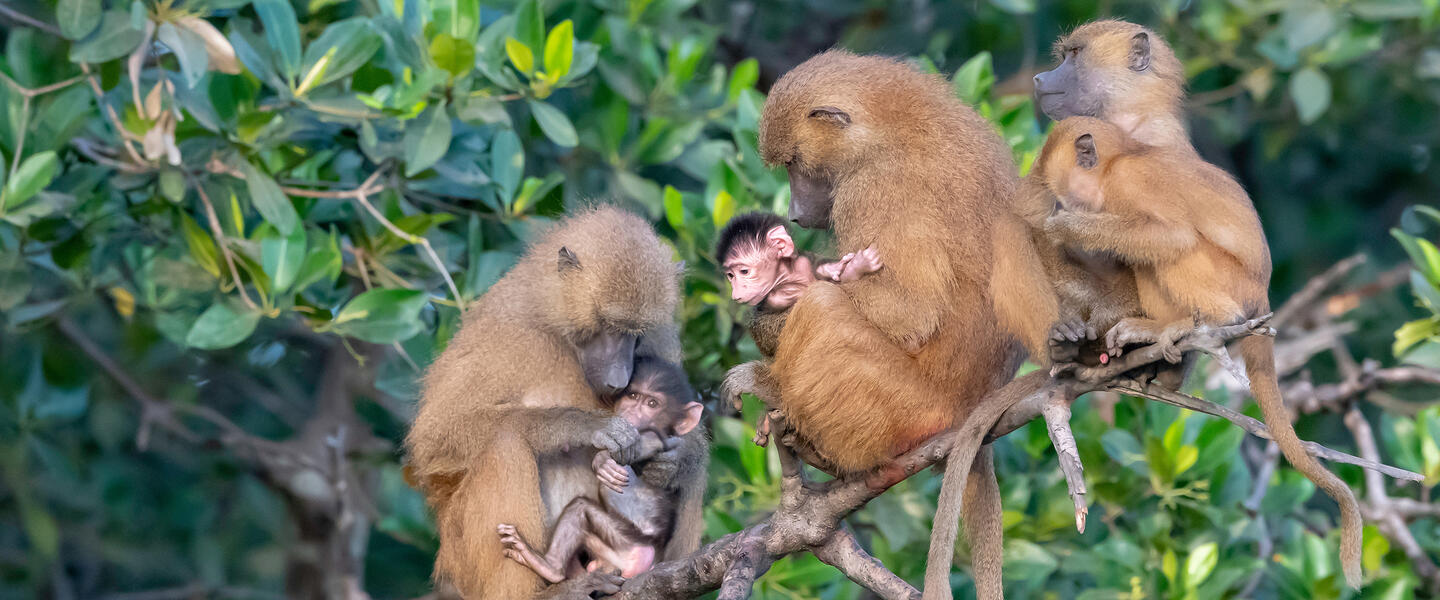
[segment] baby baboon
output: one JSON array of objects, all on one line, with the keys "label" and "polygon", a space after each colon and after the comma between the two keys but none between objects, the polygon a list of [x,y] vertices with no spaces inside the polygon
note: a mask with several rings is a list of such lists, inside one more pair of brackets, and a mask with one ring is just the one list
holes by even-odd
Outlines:
[{"label": "baby baboon", "polygon": [[816,281],[849,282],[879,270],[883,265],[876,249],[872,246],[856,253],[850,253],[837,260],[823,262],[813,254],[797,252],[793,241],[780,217],[769,213],[754,212],[736,216],[722,229],[718,237],[716,257],[732,287],[732,300],[757,307],[751,325],[751,332],[760,351],[768,357],[773,357],[785,315],[801,294]]},{"label": "baby baboon", "polygon": [[[599,501],[583,496],[575,498],[561,513],[543,555],[534,551],[514,525],[501,523],[497,528],[506,556],[526,566],[553,584],[585,572],[577,560],[582,548],[594,562],[587,570],[599,568],[616,571],[626,579],[648,570],[663,551],[675,522],[678,491],[650,485],[636,476],[632,467],[618,464],[608,450],[597,451],[591,464],[604,488]],[[630,385],[615,396],[615,412],[642,433],[641,461],[655,453],[682,443],[679,438],[698,427],[703,410],[679,365],[642,357],[636,361]]]}]

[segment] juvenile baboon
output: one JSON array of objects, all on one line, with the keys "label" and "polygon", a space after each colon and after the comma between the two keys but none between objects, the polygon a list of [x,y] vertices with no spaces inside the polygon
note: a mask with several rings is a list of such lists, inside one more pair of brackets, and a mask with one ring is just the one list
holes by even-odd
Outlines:
[{"label": "juvenile baboon", "polygon": [[[848,283],[815,282],[793,307],[781,334],[773,369],[779,404],[796,433],[841,472],[864,471],[881,465],[933,435],[968,418],[982,397],[1011,379],[1019,358],[1018,348],[998,332],[988,290],[992,256],[988,241],[995,217],[1015,191],[1014,166],[1008,149],[990,124],[954,97],[943,78],[918,72],[898,61],[831,50],[808,60],[776,81],[762,113],[759,150],[767,164],[787,166],[791,185],[790,217],[804,227],[833,227],[837,248],[844,252],[875,246],[886,265],[874,274]],[[975,569],[982,598],[999,596],[1000,539],[999,498],[987,451],[972,465],[951,464],[947,473],[974,469],[965,489],[966,526],[976,554]],[[933,586],[927,579],[926,594],[950,594],[948,583]]]},{"label": "juvenile baboon", "polygon": [[[471,598],[528,598],[542,587],[533,571],[505,558],[495,527],[508,522],[530,539],[545,539],[562,509],[577,497],[595,498],[599,487],[590,462],[595,449],[604,449],[625,463],[639,451],[640,433],[601,401],[629,383],[635,356],[653,356],[676,363],[681,359],[675,320],[680,272],[671,252],[642,219],[611,207],[600,207],[564,219],[532,244],[517,264],[467,311],[461,328],[426,373],[418,414],[406,441],[410,473],[436,515],[440,543],[435,575]],[[683,556],[698,547],[708,446],[702,431],[687,434],[684,444],[649,461],[639,475],[653,485],[681,493],[675,528],[665,557]],[[577,583],[593,582],[600,591],[614,592],[613,579],[581,578]]]},{"label": "juvenile baboon", "polygon": [[[1075,117],[1062,120],[1053,130],[1042,153],[1047,183],[1064,208],[1047,219],[1046,231],[1064,245],[1116,257],[1134,270],[1143,316],[1123,319],[1106,333],[1106,345],[1113,354],[1129,343],[1154,343],[1166,348],[1166,359],[1175,364],[1183,359],[1173,344],[1198,324],[1228,325],[1269,313],[1270,255],[1261,224],[1248,195],[1227,173],[1189,153],[1135,144],[1117,126],[1098,119]],[[1347,581],[1357,588],[1360,582],[1361,516],[1351,488],[1307,453],[1294,431],[1277,382],[1273,337],[1249,335],[1239,342],[1253,394],[1275,441],[1288,461],[1339,504],[1341,515],[1341,558]]]}]

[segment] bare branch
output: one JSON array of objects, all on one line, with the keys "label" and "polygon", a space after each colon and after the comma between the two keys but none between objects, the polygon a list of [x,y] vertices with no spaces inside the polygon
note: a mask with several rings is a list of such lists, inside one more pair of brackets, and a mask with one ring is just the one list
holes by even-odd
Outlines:
[{"label": "bare branch", "polygon": [[1042,409],[1052,443],[1057,453],[1059,464],[1065,477],[1074,506],[1076,527],[1080,533],[1084,533],[1088,515],[1087,490],[1084,478],[1084,470],[1069,421],[1071,414],[1068,395],[1058,390],[1050,395]]},{"label": "bare branch", "polygon": [[834,566],[850,579],[884,600],[913,600],[921,597],[921,592],[883,566],[881,562],[867,553],[849,531],[842,529],[835,532],[825,544],[812,549],[815,556],[824,563]]}]

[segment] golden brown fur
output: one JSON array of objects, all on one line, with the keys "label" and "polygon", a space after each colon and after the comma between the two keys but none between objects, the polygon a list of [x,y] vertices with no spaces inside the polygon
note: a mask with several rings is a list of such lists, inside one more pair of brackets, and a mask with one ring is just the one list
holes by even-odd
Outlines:
[{"label": "golden brown fur", "polygon": [[1044,230],[1045,220],[1053,211],[1057,201],[1044,184],[1042,171],[1038,166],[1021,182],[1012,209],[998,218],[992,239],[994,264],[991,281],[991,294],[1000,328],[1015,337],[1026,349],[1033,363],[1043,366],[1050,364],[1049,346],[1055,324],[1063,322],[1082,322],[1102,333],[1121,319],[1139,314],[1139,303],[1133,273],[1109,257],[1061,247],[1048,237]]},{"label": "golden brown fur", "polygon": [[[1049,219],[1046,227],[1055,239],[1070,247],[1110,254],[1133,268],[1144,318],[1125,319],[1111,331],[1111,345],[1135,342],[1171,344],[1198,323],[1230,324],[1269,312],[1268,287],[1272,265],[1262,226],[1247,194],[1227,173],[1189,153],[1134,144],[1118,127],[1097,119],[1074,117],[1058,123],[1042,152],[1047,184],[1066,208]],[[1273,438],[1288,460],[1340,504],[1342,522],[1341,556],[1347,580],[1355,587],[1360,582],[1361,518],[1352,490],[1307,453],[1295,433],[1278,387],[1271,337],[1249,336],[1240,343],[1253,393]]]},{"label": "golden brown fur", "polygon": [[[830,174],[834,187],[833,226],[837,249],[843,253],[876,245],[886,268],[851,283],[815,282],[795,305],[782,332],[773,371],[781,387],[780,404],[793,425],[847,473],[872,469],[948,425],[976,400],[1008,379],[1014,352],[996,336],[988,301],[989,249],[972,241],[988,236],[992,216],[1014,189],[1013,168],[1007,149],[989,123],[954,98],[942,77],[922,74],[895,60],[831,51],[814,57],[782,77],[773,88],[761,121],[760,148],[765,161]],[[805,114],[815,105],[836,106],[848,111],[854,121],[843,136],[808,122]]]},{"label": "golden brown fur", "polygon": [[[531,245],[524,257],[465,314],[464,324],[426,374],[418,415],[406,441],[410,470],[436,514],[440,545],[436,566],[436,579],[452,583],[468,598],[527,598],[540,588],[541,580],[527,568],[504,558],[495,530],[497,523],[512,523],[529,539],[544,539],[560,510],[577,496],[595,497],[599,485],[589,463],[593,450],[587,442],[596,425],[614,417],[587,383],[576,356],[575,341],[604,328],[642,334],[638,352],[677,362],[681,359],[674,319],[678,298],[678,273],[670,252],[642,219],[614,208],[600,206],[565,219]],[[685,447],[694,460],[675,479],[686,492],[667,557],[684,555],[698,547],[702,524],[700,513],[707,450],[703,432],[692,432]],[[560,273],[555,260],[561,246],[573,251],[581,267],[573,272]]]},{"label": "golden brown fur", "polygon": [[[814,57],[782,77],[773,88],[762,117],[759,148],[767,164],[786,164],[792,174],[829,181],[834,205],[831,214],[837,249],[843,253],[875,245],[886,267],[850,284],[816,283],[796,302],[782,332],[773,368],[780,392],[778,404],[798,433],[838,469],[849,473],[871,469],[968,416],[981,398],[1011,378],[1020,353],[997,329],[989,298],[991,249],[984,241],[1015,187],[1014,166],[1006,146],[989,123],[955,99],[943,78],[920,73],[895,60],[832,51]],[[968,478],[965,495],[976,500],[967,510],[966,526],[977,542],[977,576],[986,573],[986,598],[999,594],[999,494],[990,465],[975,465],[981,476]],[[848,116],[843,129],[810,117],[817,107],[833,108]],[[926,585],[927,597],[949,597],[949,585]],[[972,465],[949,465],[958,480]],[[955,515],[947,523],[953,548]]]}]

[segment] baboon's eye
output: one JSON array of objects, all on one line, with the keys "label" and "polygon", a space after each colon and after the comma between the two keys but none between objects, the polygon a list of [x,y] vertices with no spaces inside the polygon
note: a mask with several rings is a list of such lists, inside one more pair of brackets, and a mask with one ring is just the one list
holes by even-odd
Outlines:
[{"label": "baboon's eye", "polygon": [[659,406],[659,402],[653,398],[648,401],[648,406],[651,408],[655,408]]},{"label": "baboon's eye", "polygon": [[743,276],[747,276],[751,273],[749,269],[741,269],[739,273]]},{"label": "baboon's eye", "polygon": [[632,399],[638,399],[639,395],[638,392],[633,392],[633,391],[627,396]]}]

